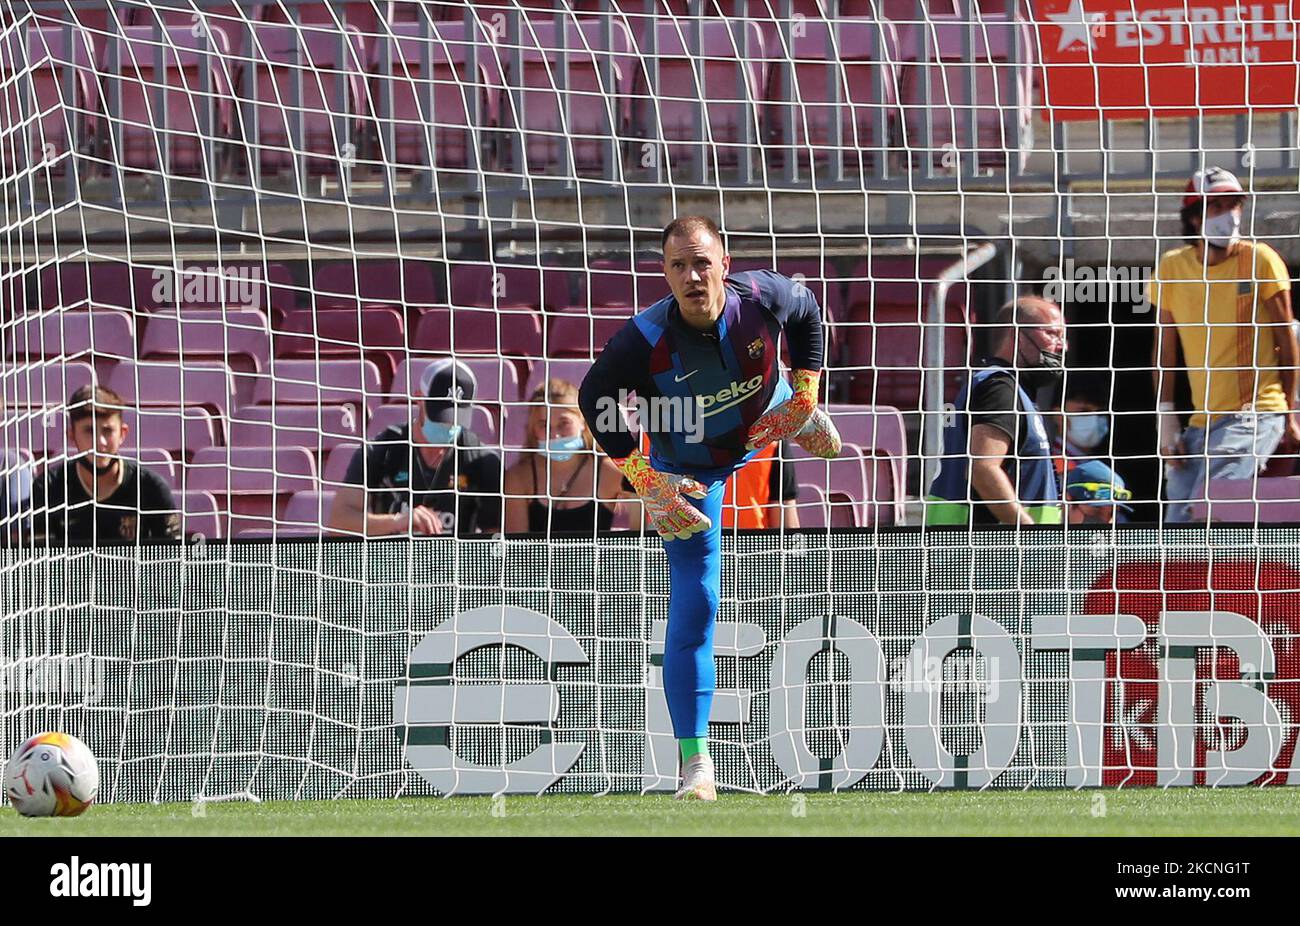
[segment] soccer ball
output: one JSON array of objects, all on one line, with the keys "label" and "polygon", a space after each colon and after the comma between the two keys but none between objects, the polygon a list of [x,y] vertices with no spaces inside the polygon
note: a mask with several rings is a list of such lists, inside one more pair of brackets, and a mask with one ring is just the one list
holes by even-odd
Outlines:
[{"label": "soccer ball", "polygon": [[87,746],[75,737],[64,733],[46,732],[34,736],[21,745],[10,759],[5,770],[5,791],[10,801],[20,814],[30,817],[47,816],[69,817],[81,814],[95,801],[99,787],[99,774],[95,758]]}]

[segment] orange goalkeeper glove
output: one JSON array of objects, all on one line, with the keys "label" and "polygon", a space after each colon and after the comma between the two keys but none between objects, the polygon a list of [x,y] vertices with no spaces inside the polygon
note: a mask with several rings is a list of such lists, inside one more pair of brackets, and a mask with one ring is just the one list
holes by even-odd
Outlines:
[{"label": "orange goalkeeper glove", "polygon": [[689,477],[655,470],[640,450],[635,450],[626,457],[613,460],[625,476],[645,505],[653,526],[665,541],[688,538],[711,527],[711,521],[684,498],[684,494],[699,499],[707,498],[707,490],[704,485]]},{"label": "orange goalkeeper glove", "polygon": [[763,415],[750,427],[747,437],[746,450],[758,450],[771,442],[791,439],[813,455],[828,459],[837,456],[843,443],[829,416],[817,406],[820,371],[801,369],[793,371],[794,393],[792,398]]}]

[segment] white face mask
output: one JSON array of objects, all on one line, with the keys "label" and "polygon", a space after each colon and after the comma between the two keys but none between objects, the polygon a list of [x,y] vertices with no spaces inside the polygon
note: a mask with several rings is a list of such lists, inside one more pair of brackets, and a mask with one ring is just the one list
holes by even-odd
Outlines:
[{"label": "white face mask", "polygon": [[1203,236],[1208,243],[1214,246],[1227,249],[1239,238],[1240,226],[1240,216],[1233,210],[1214,217],[1205,219],[1203,225]]},{"label": "white face mask", "polygon": [[1105,416],[1097,414],[1078,414],[1069,416],[1067,420],[1067,435],[1070,442],[1082,449],[1090,449],[1096,447],[1104,441],[1108,431],[1108,423]]}]

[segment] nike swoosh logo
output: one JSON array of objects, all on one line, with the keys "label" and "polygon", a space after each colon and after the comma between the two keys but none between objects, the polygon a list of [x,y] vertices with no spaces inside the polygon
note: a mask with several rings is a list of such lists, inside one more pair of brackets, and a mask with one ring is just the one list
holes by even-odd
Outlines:
[{"label": "nike swoosh logo", "polygon": [[675,382],[680,383],[696,373],[699,370],[693,370],[683,376],[674,376]]}]

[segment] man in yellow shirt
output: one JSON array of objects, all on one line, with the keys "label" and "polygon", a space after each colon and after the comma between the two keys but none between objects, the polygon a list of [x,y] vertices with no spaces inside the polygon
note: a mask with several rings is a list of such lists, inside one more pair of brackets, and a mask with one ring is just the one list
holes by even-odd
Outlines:
[{"label": "man in yellow shirt", "polygon": [[[1219,167],[1197,171],[1187,186],[1181,214],[1186,245],[1163,254],[1150,288],[1150,301],[1158,308],[1159,322],[1153,355],[1153,373],[1160,414],[1160,451],[1166,462],[1166,491],[1170,504],[1167,520],[1187,521],[1190,514],[1189,500],[1204,498],[1207,479],[1249,479],[1260,471],[1284,439],[1289,447],[1300,443],[1300,420],[1296,416],[1297,340],[1293,330],[1289,272],[1279,255],[1268,244],[1239,237],[1245,192],[1235,175]],[[1192,416],[1188,428],[1182,432],[1173,399],[1178,344],[1182,349],[1191,388]]]}]

